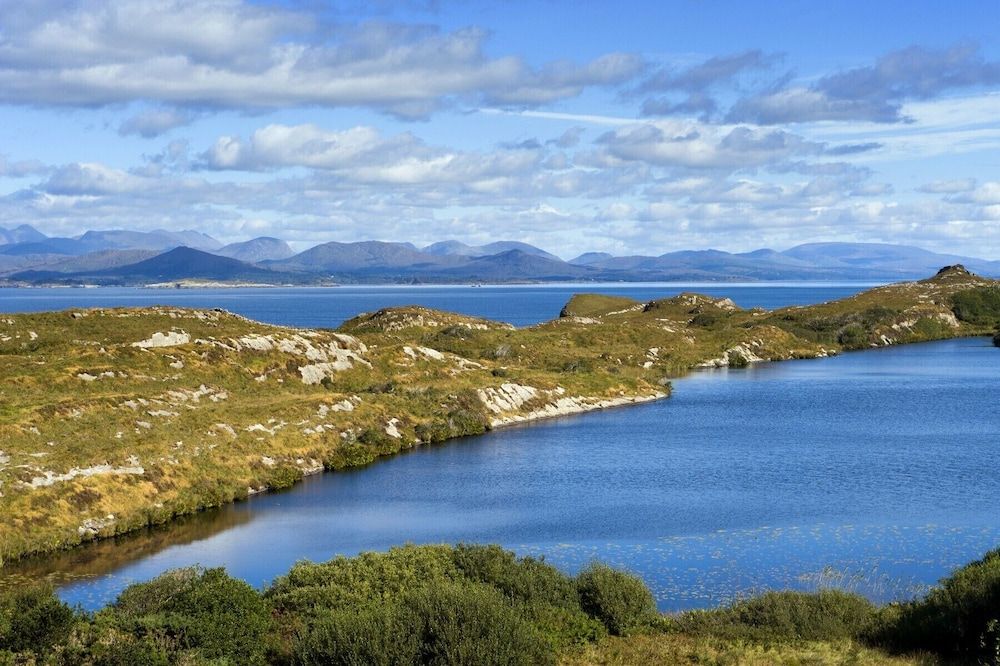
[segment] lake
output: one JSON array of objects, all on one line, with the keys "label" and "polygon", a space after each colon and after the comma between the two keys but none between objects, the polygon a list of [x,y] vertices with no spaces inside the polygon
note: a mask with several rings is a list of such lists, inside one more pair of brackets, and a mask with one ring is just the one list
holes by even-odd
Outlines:
[{"label": "lake", "polygon": [[486,435],[423,448],[357,470],[314,476],[292,489],[196,515],[162,529],[91,545],[8,570],[7,577],[51,575],[64,599],[91,608],[110,602],[124,586],[181,565],[221,566],[256,585],[263,585],[302,558],[317,560],[405,543],[492,542],[544,559],[572,573],[594,557],[637,573],[652,587],[662,611],[706,607],[766,589],[836,587],[858,591],[878,601],[911,598],[951,570],[1000,544],[1000,412],[995,405],[1000,352],[984,337],[851,353],[833,358],[757,365],[749,369],[700,371],[676,382],[674,396],[659,402],[498,430]]}]

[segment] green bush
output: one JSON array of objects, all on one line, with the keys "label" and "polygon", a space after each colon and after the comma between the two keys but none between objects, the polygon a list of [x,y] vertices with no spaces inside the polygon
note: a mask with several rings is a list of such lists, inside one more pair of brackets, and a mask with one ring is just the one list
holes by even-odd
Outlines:
[{"label": "green bush", "polygon": [[8,650],[15,653],[29,651],[41,653],[65,639],[69,634],[76,618],[74,611],[56,596],[50,584],[21,586],[6,590],[0,595],[0,650]]},{"label": "green bush", "polygon": [[495,587],[510,598],[530,603],[539,602],[566,608],[580,608],[574,583],[571,578],[554,567],[534,558],[528,557],[521,558],[497,545],[478,545],[458,544],[452,551],[455,564],[464,576],[474,581]]},{"label": "green bush", "polygon": [[426,443],[438,443],[446,440],[451,437],[451,430],[447,422],[437,420],[427,423],[422,423],[415,426],[414,431],[417,438]]},{"label": "green bush", "polygon": [[410,545],[391,549],[386,553],[366,552],[352,558],[338,557],[324,563],[298,562],[285,576],[278,577],[264,595],[279,612],[316,616],[324,612],[350,606],[362,606],[375,601],[398,601],[410,590],[429,584],[459,579],[461,574],[453,563],[450,546],[416,546]]},{"label": "green bush", "polygon": [[462,585],[453,582],[423,588],[407,596],[404,602],[404,625],[408,634],[418,637],[419,652],[416,663],[432,665],[477,666],[531,666],[555,663],[555,654],[546,641],[500,592],[485,585],[469,583]]},{"label": "green bush", "polygon": [[1000,326],[1000,287],[981,287],[958,292],[952,296],[952,310],[958,319],[975,325],[992,326]]},{"label": "green bush", "polygon": [[684,613],[671,620],[671,627],[684,632],[734,640],[761,641],[801,640],[822,641],[858,638],[867,635],[877,621],[878,611],[872,603],[859,595],[833,590],[825,590],[815,593],[805,593],[789,591],[771,592],[735,603],[725,608]]},{"label": "green bush", "polygon": [[720,320],[724,319],[724,314],[713,312],[702,312],[695,315],[690,321],[690,325],[693,326],[705,328],[709,328],[717,324]]},{"label": "green bush", "polygon": [[464,576],[473,581],[489,585],[517,603],[523,615],[531,621],[553,647],[558,648],[595,641],[606,633],[601,622],[589,616],[582,610],[574,581],[564,573],[538,559],[528,557],[518,558],[515,554],[496,545],[472,545],[460,544],[453,549],[454,561]]},{"label": "green bush", "polygon": [[72,639],[63,648],[59,654],[60,659],[56,663],[67,665],[106,666],[168,666],[178,650],[177,641],[163,635],[150,635],[138,636],[115,627],[105,613],[88,626],[81,626]]},{"label": "green bush", "polygon": [[417,636],[409,631],[409,627],[405,627],[399,603],[373,603],[363,607],[333,611],[325,615],[306,630],[295,644],[293,662],[302,666],[393,666],[397,664],[412,664],[417,662],[419,651]]},{"label": "green bush", "polygon": [[378,453],[372,448],[358,442],[350,442],[346,443],[338,443],[335,449],[324,458],[324,467],[331,470],[360,467],[370,464],[378,457]]},{"label": "green bush", "polygon": [[302,480],[304,475],[301,469],[291,464],[282,464],[269,471],[267,481],[268,487],[273,490],[278,490],[288,488]]},{"label": "green bush", "polygon": [[1000,617],[1000,549],[990,552],[981,560],[966,565],[945,579],[922,600],[903,605],[896,619],[882,630],[881,639],[889,645],[901,650],[926,650],[967,663],[1000,664],[997,657]]},{"label": "green bush", "polygon": [[461,583],[440,581],[408,591],[400,597],[388,600],[374,600],[323,613],[301,634],[294,648],[294,663],[304,666],[335,664],[355,666],[409,664],[472,666],[554,664],[556,654],[545,639],[503,594],[488,586],[467,581]]},{"label": "green bush", "polygon": [[729,368],[740,369],[748,367],[751,364],[745,355],[738,351],[732,351],[727,354]]},{"label": "green bush", "polygon": [[577,587],[582,609],[590,615],[600,620],[613,635],[623,635],[648,621],[657,612],[653,596],[640,578],[598,563],[592,563],[577,576]]},{"label": "green bush", "polygon": [[837,342],[845,348],[850,350],[863,348],[868,346],[869,342],[869,337],[868,333],[860,324],[852,323],[840,330],[837,336]]},{"label": "green bush", "polygon": [[114,626],[139,638],[148,637],[156,641],[161,640],[177,649],[194,651],[202,658],[227,660],[235,664],[265,663],[266,639],[272,629],[270,608],[258,592],[245,582],[231,578],[223,569],[203,569],[194,567],[170,571],[149,582],[133,585],[123,591],[115,603],[107,612],[107,620]]},{"label": "green bush", "polygon": [[452,437],[475,435],[483,434],[488,428],[488,421],[482,411],[463,407],[450,411],[447,418],[448,426]]}]

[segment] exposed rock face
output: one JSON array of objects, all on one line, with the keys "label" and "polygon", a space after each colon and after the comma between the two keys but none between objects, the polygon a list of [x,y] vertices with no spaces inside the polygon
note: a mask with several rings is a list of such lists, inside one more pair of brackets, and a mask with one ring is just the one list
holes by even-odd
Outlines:
[{"label": "exposed rock face", "polygon": [[86,520],[77,528],[80,536],[86,538],[92,538],[98,535],[102,531],[114,525],[116,521],[115,514],[109,514],[103,518],[91,518]]},{"label": "exposed rock face", "polygon": [[499,414],[520,409],[525,403],[538,397],[539,393],[538,389],[530,386],[525,386],[512,383],[506,383],[497,388],[478,389],[477,393],[486,408],[495,414]]},{"label": "exposed rock face", "polygon": [[444,354],[434,349],[421,346],[414,347],[404,346],[402,351],[411,358],[417,359],[421,356],[432,360],[441,361],[445,359]]},{"label": "exposed rock face", "polygon": [[645,402],[667,397],[667,393],[658,392],[649,395],[631,396],[625,396],[614,398],[595,398],[579,396],[558,397],[538,408],[530,411],[509,413],[501,417],[492,419],[490,423],[491,427],[500,427],[516,423],[576,414],[601,409]]},{"label": "exposed rock face", "polygon": [[[299,366],[299,373],[302,377],[302,384],[322,384],[323,380],[337,372],[341,372],[345,370],[349,370],[355,366],[351,361],[356,356],[348,351],[344,350],[342,355],[335,360],[328,363],[314,363],[310,365]],[[358,360],[364,361],[358,357]]]},{"label": "exposed rock face", "polygon": [[145,340],[134,342],[131,346],[145,349],[169,347],[186,344],[190,342],[191,338],[188,333],[181,331],[171,331],[166,333],[158,332],[153,333],[151,337]]},{"label": "exposed rock face", "polygon": [[80,477],[114,474],[131,475],[143,475],[145,471],[136,458],[132,457],[125,466],[117,467],[107,464],[93,466],[86,468],[73,468],[63,474],[58,474],[46,470],[43,475],[34,477],[26,485],[31,488],[37,488],[49,486],[59,482],[68,481]]},{"label": "exposed rock face", "polygon": [[[660,392],[644,396],[625,396],[610,398],[575,396],[565,396],[565,389],[559,387],[550,391],[543,391],[534,387],[507,383],[497,388],[493,387],[478,390],[478,394],[484,405],[494,415],[490,422],[491,427],[499,427],[521,422],[568,415],[610,407],[647,401],[668,396]],[[529,405],[531,401],[543,403],[534,409]]]},{"label": "exposed rock face", "polygon": [[936,274],[936,276],[940,276],[948,274],[963,275],[972,275],[962,264],[956,264],[943,267]]},{"label": "exposed rock face", "polygon": [[761,342],[756,340],[749,343],[741,343],[725,351],[720,357],[712,359],[699,363],[696,367],[703,368],[717,368],[761,362],[768,360],[759,356],[756,352],[761,346]]}]

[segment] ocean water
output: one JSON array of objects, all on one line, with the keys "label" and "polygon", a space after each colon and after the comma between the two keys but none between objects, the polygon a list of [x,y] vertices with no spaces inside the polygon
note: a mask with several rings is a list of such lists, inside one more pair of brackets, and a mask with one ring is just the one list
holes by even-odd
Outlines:
[{"label": "ocean water", "polygon": [[676,381],[673,397],[662,401],[498,430],[483,436],[418,449],[359,470],[315,476],[289,491],[261,496],[134,536],[98,543],[5,571],[8,583],[21,577],[51,576],[66,600],[91,608],[107,603],[129,584],[183,565],[221,566],[256,585],[264,585],[300,559],[321,560],[405,543],[490,542],[540,557],[572,573],[594,558],[634,571],[651,586],[663,611],[707,607],[767,589],[813,589],[830,586],[857,591],[881,602],[917,596],[950,571],[1000,544],[1000,412],[995,405],[1000,352],[983,337],[850,353],[834,358],[757,365],[748,369],[703,371]]},{"label": "ocean water", "polygon": [[527,326],[554,318],[573,294],[586,292],[628,296],[643,301],[672,296],[685,291],[695,291],[718,297],[729,297],[743,307],[777,308],[843,298],[869,287],[874,283],[845,282],[841,283],[784,283],[601,283],[483,286],[349,286],[329,288],[166,289],[120,288],[71,289],[67,288],[12,289],[0,287],[0,312],[26,312],[64,309],[74,307],[134,307],[160,304],[200,308],[222,308],[266,323],[313,327],[335,327],[359,313],[387,307],[414,304]]}]

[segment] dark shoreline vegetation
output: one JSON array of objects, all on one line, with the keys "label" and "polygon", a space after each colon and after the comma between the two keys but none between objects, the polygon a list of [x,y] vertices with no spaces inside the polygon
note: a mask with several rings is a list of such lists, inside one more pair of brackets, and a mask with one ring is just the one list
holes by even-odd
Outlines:
[{"label": "dark shoreline vegetation", "polygon": [[290,486],[307,474],[359,466],[407,449],[509,424],[667,396],[670,380],[700,366],[739,368],[759,361],[822,357],[846,350],[992,333],[1000,322],[999,283],[950,266],[928,280],[880,287],[840,301],[774,310],[742,310],[728,300],[690,294],[644,303],[616,297],[577,295],[568,302],[557,320],[525,328],[410,306],[359,315],[335,331],[267,326],[221,311],[173,308],[101,309],[0,316],[0,514],[0,557],[9,561],[131,531],[262,492]]},{"label": "dark shoreline vegetation", "polygon": [[0,664],[102,665],[161,664],[371,664],[427,664],[481,665],[521,664],[705,663],[1000,664],[1000,549],[960,568],[920,600],[877,607],[859,595],[831,589],[812,593],[773,591],[717,609],[658,615],[650,592],[636,576],[593,562],[573,578],[538,559],[517,556],[497,546],[459,545],[404,546],[321,563],[301,562],[261,592],[217,569],[192,568],[169,571],[151,581],[130,586],[110,605],[92,614],[67,607],[43,583],[0,592]]}]

